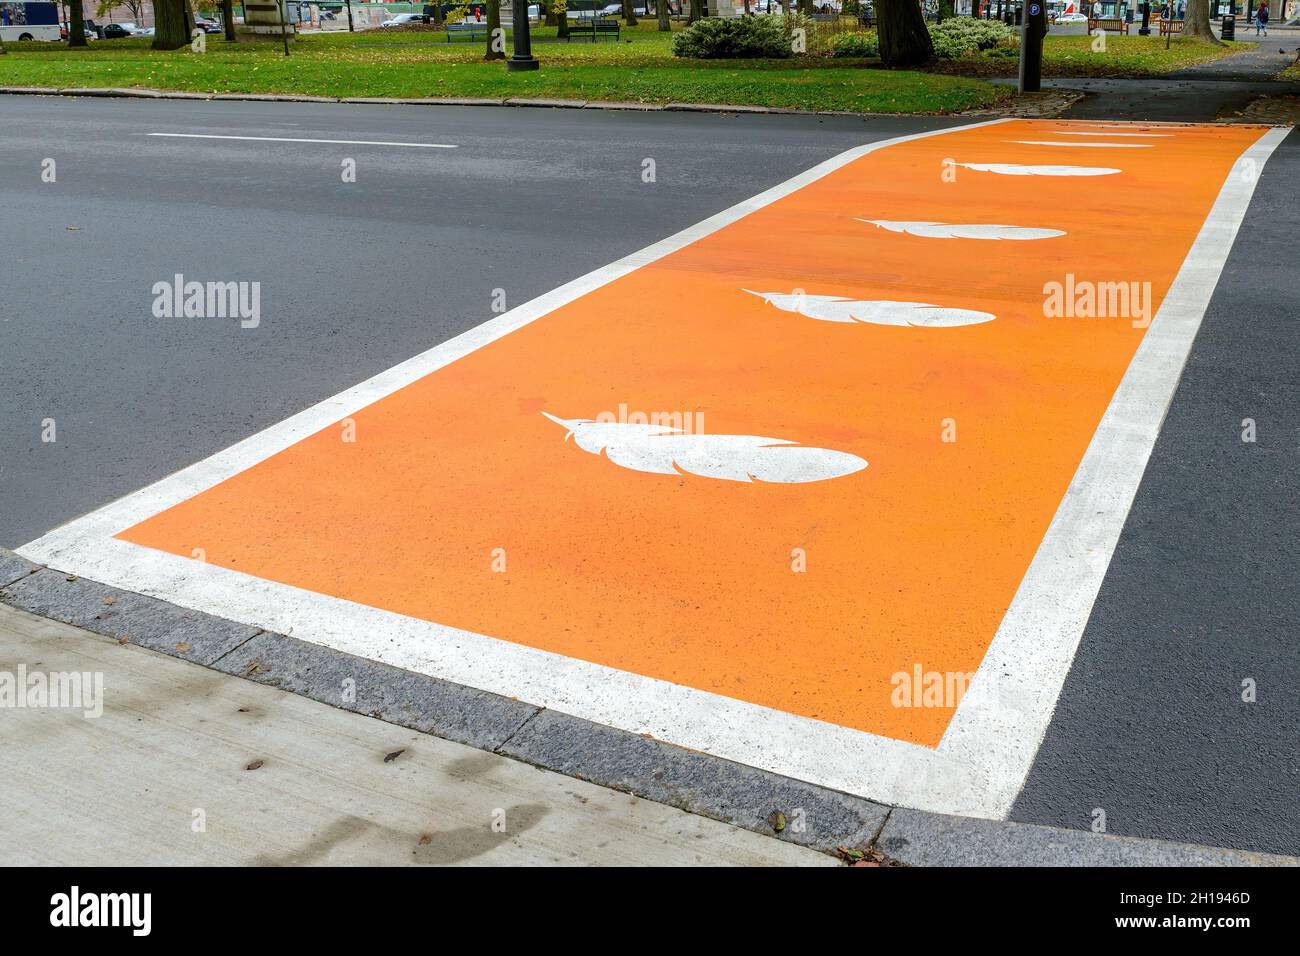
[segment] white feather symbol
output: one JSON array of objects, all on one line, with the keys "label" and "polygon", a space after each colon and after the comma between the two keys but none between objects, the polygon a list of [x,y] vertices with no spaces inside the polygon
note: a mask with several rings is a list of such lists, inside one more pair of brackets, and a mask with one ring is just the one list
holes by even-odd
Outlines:
[{"label": "white feather symbol", "polygon": [[1017,144],[1056,147],[1095,148],[1153,148],[1153,144],[1117,143],[1077,142],[1053,141],[1009,141]]},{"label": "white feather symbol", "polygon": [[946,307],[920,302],[885,300],[857,300],[836,296],[745,291],[759,297],[779,309],[822,321],[920,327],[953,327],[978,324],[994,320],[996,315],[973,310]]},{"label": "white feather symbol", "polygon": [[955,164],[977,171],[985,171],[1005,175],[1013,175],[1028,176],[1032,175],[1047,176],[1096,176],[1120,173],[1120,169],[1104,167],[1088,167],[1061,165],[1037,165],[966,163]]},{"label": "white feather symbol", "polygon": [[858,219],[857,221],[875,225],[889,231],[931,238],[962,238],[988,240],[1031,240],[1057,237],[1067,234],[1063,231],[1044,228],[1025,227],[997,224],[955,224],[925,221],[894,221]]},{"label": "white feather symbol", "polygon": [[1112,130],[1108,132],[1088,132],[1065,130],[1055,130],[1056,135],[1103,137],[1107,136],[1130,137],[1169,137],[1173,134],[1165,133],[1123,132],[1107,127],[1102,128]]},{"label": "white feather symbol", "polygon": [[563,426],[579,448],[594,455],[603,454],[610,461],[629,470],[666,475],[688,475],[744,482],[802,483],[845,476],[866,468],[868,463],[857,455],[821,448],[805,446],[779,439],[748,435],[688,434],[679,429],[657,425],[560,418],[542,411],[546,418]]}]

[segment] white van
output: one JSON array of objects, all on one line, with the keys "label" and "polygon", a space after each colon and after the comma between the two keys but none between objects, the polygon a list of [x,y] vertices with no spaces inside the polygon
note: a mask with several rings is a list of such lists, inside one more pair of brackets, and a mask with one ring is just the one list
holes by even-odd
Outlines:
[{"label": "white van", "polygon": [[57,4],[46,0],[39,2],[11,2],[0,0],[0,40],[7,42],[34,40],[60,41],[60,21]]}]

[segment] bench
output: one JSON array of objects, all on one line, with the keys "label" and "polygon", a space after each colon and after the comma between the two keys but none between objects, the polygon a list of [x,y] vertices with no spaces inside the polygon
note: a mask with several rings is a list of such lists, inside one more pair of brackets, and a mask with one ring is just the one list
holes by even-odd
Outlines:
[{"label": "bench", "polygon": [[461,37],[471,40],[488,38],[487,23],[470,21],[447,24],[446,29],[448,42],[454,42],[454,37]]},{"label": "bench", "polygon": [[576,36],[582,37],[590,36],[594,44],[600,36],[606,36],[617,42],[619,38],[620,24],[615,20],[590,20],[573,22],[569,26],[569,42]]},{"label": "bench", "polygon": [[1129,23],[1120,18],[1102,18],[1098,19],[1088,18],[1087,31],[1091,36],[1098,29],[1105,31],[1113,32],[1125,35],[1129,35]]},{"label": "bench", "polygon": [[829,22],[834,23],[839,21],[839,14],[829,13],[814,13],[810,16],[813,22]]},{"label": "bench", "polygon": [[1171,20],[1159,19],[1159,35],[1164,36],[1171,34],[1181,34],[1184,22],[1183,20]]}]

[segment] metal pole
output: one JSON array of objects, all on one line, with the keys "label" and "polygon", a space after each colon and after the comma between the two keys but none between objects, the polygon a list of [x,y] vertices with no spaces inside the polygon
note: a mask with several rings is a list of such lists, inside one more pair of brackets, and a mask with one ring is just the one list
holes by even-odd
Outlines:
[{"label": "metal pole", "polygon": [[1020,93],[1041,91],[1041,66],[1044,38],[1047,32],[1047,22],[1045,0],[1028,0],[1022,6],[1021,29],[1021,50],[1018,77],[1018,89]]},{"label": "metal pole", "polygon": [[1141,36],[1149,36],[1151,31],[1149,23],[1150,19],[1150,5],[1149,0],[1143,0],[1142,7],[1142,23],[1138,33]]},{"label": "metal pole", "polygon": [[352,8],[352,4],[351,0],[347,0],[346,5],[347,5],[348,25],[349,32],[354,32]]},{"label": "metal pole", "polygon": [[514,53],[507,63],[507,71],[530,71],[539,69],[539,61],[531,55],[530,25],[528,18],[528,0],[512,0],[512,34]]}]

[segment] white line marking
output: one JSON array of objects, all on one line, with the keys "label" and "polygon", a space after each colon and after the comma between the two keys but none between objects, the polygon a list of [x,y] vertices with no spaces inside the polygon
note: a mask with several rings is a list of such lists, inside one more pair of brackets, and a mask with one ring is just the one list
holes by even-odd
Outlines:
[{"label": "white line marking", "polygon": [[439,144],[419,143],[320,139],[228,135],[206,134],[161,133],[146,133],[145,135],[154,137],[185,138],[275,142],[309,143],[349,145],[363,145],[447,149],[459,148],[453,144]]},{"label": "white line marking", "polygon": [[[307,436],[598,287],[695,241],[879,148],[947,132],[942,130],[891,139],[849,151],[714,217],[527,303],[163,480],[46,534],[18,552],[52,567],[238,621],[288,633],[317,644],[523,700],[822,785],[901,805],[990,818],[1005,818],[1023,784],[1046,729],[1187,355],[1254,190],[1254,178],[1230,175],[1116,392],[1016,596],[938,749],[909,744],[372,608],[116,540],[111,536],[240,472]],[[1242,155],[1261,168],[1288,130],[1270,130]],[[1010,671],[1019,692],[1013,707],[997,697],[998,675]]]}]

